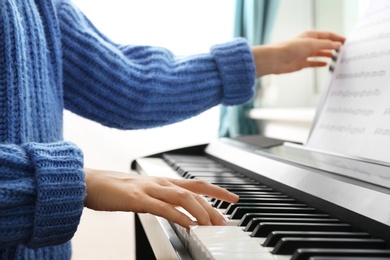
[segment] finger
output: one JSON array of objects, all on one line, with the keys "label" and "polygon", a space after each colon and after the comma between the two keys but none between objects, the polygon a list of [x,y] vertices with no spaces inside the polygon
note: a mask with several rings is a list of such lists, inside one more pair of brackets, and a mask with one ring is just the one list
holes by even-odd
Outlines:
[{"label": "finger", "polygon": [[192,191],[193,192],[204,195],[223,200],[229,202],[233,203],[238,201],[239,197],[239,196],[235,194],[230,192],[227,190],[217,186],[211,184],[205,181],[201,180],[189,180],[175,179],[171,182],[181,187]]},{"label": "finger", "polygon": [[162,217],[168,220],[186,228],[189,228],[190,225],[192,225],[196,224],[191,218],[182,212],[178,210],[172,205],[163,201],[149,197],[150,198],[146,198],[143,201],[144,208],[143,212],[147,212],[154,215]]},{"label": "finger", "polygon": [[318,52],[326,52],[323,50],[336,50],[340,48],[342,44],[340,42],[336,42],[328,40],[315,40],[314,42],[313,40],[312,46],[313,50],[317,53]]},{"label": "finger", "polygon": [[[159,189],[155,189],[151,191],[149,195],[156,199],[163,201],[167,203],[181,207],[187,211],[194,217],[195,217],[199,224],[204,225],[211,225],[210,217],[204,203],[201,203],[206,200],[199,195],[192,192],[176,186],[170,187],[163,187]],[[206,204],[210,207],[212,206]]]},{"label": "finger", "polygon": [[320,50],[322,51],[318,51],[315,56],[318,57],[323,57],[332,58],[333,54],[333,52],[328,50]]},{"label": "finger", "polygon": [[302,34],[301,36],[306,37],[318,39],[326,39],[343,43],[345,42],[345,37],[334,33],[333,32],[316,30],[311,30],[313,31],[308,31]]},{"label": "finger", "polygon": [[209,216],[211,224],[214,225],[227,225],[227,224],[222,214],[208,203],[207,201],[202,198],[201,199],[199,202],[205,209],[207,212]]},{"label": "finger", "polygon": [[[183,199],[188,204],[185,204],[179,201],[174,202],[176,203],[185,209],[193,216],[197,219],[198,223],[202,225],[226,225],[226,223],[223,216],[215,209],[202,197],[194,193],[189,193],[199,204],[206,212],[207,216],[205,216],[205,213],[200,210],[195,209],[194,206],[198,206],[196,203],[190,204],[192,201],[189,199]],[[216,186],[204,181],[196,180],[183,180],[171,179],[172,183],[180,187],[181,186],[187,190],[206,195],[211,196],[215,195],[215,197],[224,197],[209,191],[214,189],[218,191],[223,193],[227,193],[227,196],[233,196],[233,200],[230,200],[232,203],[238,201],[238,196],[226,190]],[[178,198],[184,198],[184,194],[183,196],[176,196]],[[228,200],[230,198],[225,198],[224,200]],[[197,188],[192,187],[193,184]],[[174,194],[170,196],[175,196]]]},{"label": "finger", "polygon": [[303,68],[314,67],[323,67],[328,65],[328,63],[324,61],[314,60],[308,60],[308,61],[304,63]]},{"label": "finger", "polygon": [[323,31],[318,31],[317,37],[319,38],[317,39],[328,39],[332,41],[335,41],[343,43],[345,42],[345,37],[331,32]]}]

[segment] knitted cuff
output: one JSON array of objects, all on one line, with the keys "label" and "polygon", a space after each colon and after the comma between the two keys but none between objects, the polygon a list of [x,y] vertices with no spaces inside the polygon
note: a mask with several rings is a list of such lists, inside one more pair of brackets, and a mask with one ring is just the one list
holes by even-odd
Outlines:
[{"label": "knitted cuff", "polygon": [[83,208],[83,203],[86,192],[83,167],[83,156],[81,151],[73,144],[66,142],[59,142],[47,144],[31,143],[22,145],[35,168],[35,177],[37,184],[37,196],[35,210],[35,214],[32,237],[25,245],[32,248],[61,244],[70,240],[73,236],[79,223]]},{"label": "knitted cuff", "polygon": [[223,96],[222,105],[236,105],[244,103],[251,99],[254,93],[253,87],[255,83],[255,67],[252,52],[247,42],[242,38],[238,38],[233,41],[220,45],[216,45],[211,48],[211,52],[214,57],[222,78],[223,90]]}]

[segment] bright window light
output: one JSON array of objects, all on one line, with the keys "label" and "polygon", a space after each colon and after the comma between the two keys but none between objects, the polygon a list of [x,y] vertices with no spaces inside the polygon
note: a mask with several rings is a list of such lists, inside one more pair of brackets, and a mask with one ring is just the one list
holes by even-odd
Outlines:
[{"label": "bright window light", "polygon": [[73,0],[79,7],[92,21],[101,31],[113,40],[119,43],[140,44],[161,46],[169,49],[175,53],[181,55],[208,51],[211,45],[228,41],[232,38],[232,34],[234,9],[234,0],[144,0],[140,1],[122,0]]}]

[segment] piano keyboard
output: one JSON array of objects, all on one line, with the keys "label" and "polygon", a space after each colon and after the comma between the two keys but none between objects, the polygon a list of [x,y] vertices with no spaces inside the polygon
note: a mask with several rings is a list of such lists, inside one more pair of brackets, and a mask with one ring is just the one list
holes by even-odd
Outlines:
[{"label": "piano keyboard", "polygon": [[249,177],[205,156],[195,155],[163,154],[164,161],[183,178],[192,179],[202,179],[231,191],[239,195],[241,199],[236,203],[232,204],[219,200],[208,198],[209,202],[223,214],[229,226],[193,226],[189,231],[175,224],[173,226],[176,232],[186,246],[193,259],[276,259],[280,260],[291,259],[296,260],[309,259],[314,260],[349,259],[390,259],[389,241],[375,237],[364,231],[364,227],[356,227],[324,212],[299,201],[256,180]]}]

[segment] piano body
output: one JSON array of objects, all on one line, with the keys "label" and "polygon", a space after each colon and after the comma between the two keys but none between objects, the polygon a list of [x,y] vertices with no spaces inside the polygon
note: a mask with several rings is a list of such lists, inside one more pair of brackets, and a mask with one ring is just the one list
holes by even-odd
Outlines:
[{"label": "piano body", "polygon": [[295,259],[327,260],[376,259],[390,259],[390,167],[384,163],[311,150],[303,146],[259,136],[236,139],[220,139],[205,145],[184,148],[138,159],[133,162],[132,166],[139,174],[171,177],[176,178],[200,178],[230,190],[240,195],[240,201],[234,204],[207,198],[226,218],[229,226],[194,226],[189,231],[162,218],[147,214],[136,214],[136,241],[137,259]]}]

